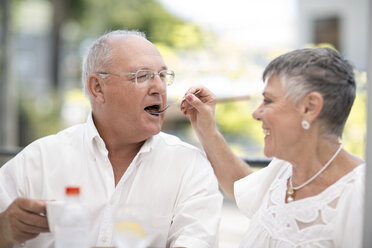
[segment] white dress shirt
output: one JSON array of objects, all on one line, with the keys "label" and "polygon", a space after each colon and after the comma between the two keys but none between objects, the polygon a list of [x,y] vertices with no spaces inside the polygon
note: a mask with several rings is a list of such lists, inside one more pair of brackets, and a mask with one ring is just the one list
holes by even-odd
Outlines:
[{"label": "white dress shirt", "polygon": [[[90,246],[114,246],[112,215],[120,210],[127,209],[139,212],[139,215],[146,219],[146,229],[153,237],[150,247],[183,247],[198,248],[217,247],[217,236],[222,200],[222,196],[218,189],[218,184],[211,167],[204,153],[197,148],[183,142],[176,137],[163,133],[154,136],[145,142],[116,186],[112,167],[108,157],[108,152],[90,116],[86,123],[74,126],[58,133],[38,140],[28,146],[0,169],[0,212],[4,211],[17,197],[23,197],[41,200],[64,200],[64,186],[71,185],[80,186],[82,191],[81,200],[89,213],[91,226],[90,231]],[[52,233],[42,233],[36,238],[25,243],[25,247],[40,248],[53,247],[54,237]]]},{"label": "white dress shirt", "polygon": [[317,195],[288,203],[285,202],[288,178],[292,175],[292,164],[275,158],[268,166],[234,183],[234,191],[238,207],[245,214],[249,217],[250,221],[248,229],[241,242],[240,248],[261,247],[283,248],[287,247],[310,248],[314,247],[325,248],[337,247],[338,248],[361,247],[365,174],[365,164],[360,165],[333,184]]}]

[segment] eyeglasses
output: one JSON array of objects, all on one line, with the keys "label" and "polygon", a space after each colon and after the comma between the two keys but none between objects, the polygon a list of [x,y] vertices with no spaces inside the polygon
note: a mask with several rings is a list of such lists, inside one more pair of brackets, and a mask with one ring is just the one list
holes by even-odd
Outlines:
[{"label": "eyeglasses", "polygon": [[133,76],[130,80],[135,82],[138,85],[143,85],[151,79],[152,79],[157,75],[159,76],[163,83],[164,83],[168,86],[172,84],[174,80],[175,75],[174,71],[170,70],[163,70],[158,72],[154,72],[150,70],[138,70],[138,71],[130,73],[121,73],[101,72],[96,72],[99,74],[107,75],[128,76]]}]

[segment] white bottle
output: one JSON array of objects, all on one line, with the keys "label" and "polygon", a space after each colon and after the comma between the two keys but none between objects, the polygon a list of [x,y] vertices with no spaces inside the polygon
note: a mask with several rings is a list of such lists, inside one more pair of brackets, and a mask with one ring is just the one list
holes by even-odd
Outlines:
[{"label": "white bottle", "polygon": [[55,229],[55,248],[89,248],[89,221],[87,211],[80,202],[80,187],[66,187],[65,192],[66,197],[65,201],[65,205],[61,215],[58,219]]}]

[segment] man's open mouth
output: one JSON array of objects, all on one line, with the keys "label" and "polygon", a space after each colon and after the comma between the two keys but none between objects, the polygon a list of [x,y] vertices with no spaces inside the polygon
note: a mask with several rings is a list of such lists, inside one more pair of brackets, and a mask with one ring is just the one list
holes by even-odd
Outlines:
[{"label": "man's open mouth", "polygon": [[152,106],[148,106],[144,108],[145,111],[152,115],[158,116],[159,115],[163,112],[161,111],[160,110],[160,105],[150,105]]}]

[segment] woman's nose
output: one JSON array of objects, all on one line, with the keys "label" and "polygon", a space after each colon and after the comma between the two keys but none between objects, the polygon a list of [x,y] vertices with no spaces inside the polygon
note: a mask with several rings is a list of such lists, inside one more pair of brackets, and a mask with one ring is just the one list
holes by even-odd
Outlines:
[{"label": "woman's nose", "polygon": [[262,105],[261,105],[257,108],[256,109],[252,114],[252,117],[256,120],[260,121],[261,119],[262,111],[261,109]]}]

